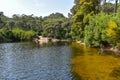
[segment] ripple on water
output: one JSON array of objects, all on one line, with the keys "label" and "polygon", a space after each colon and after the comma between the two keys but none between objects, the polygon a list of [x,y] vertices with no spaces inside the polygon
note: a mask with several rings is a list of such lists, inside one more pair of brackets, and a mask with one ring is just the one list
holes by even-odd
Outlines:
[{"label": "ripple on water", "polygon": [[70,61],[71,56],[70,47],[68,46],[57,46],[45,47],[41,48],[37,47],[30,43],[5,43],[1,44],[0,45],[0,79],[11,80],[70,80],[72,79],[71,75],[72,75],[70,71],[71,70]]}]

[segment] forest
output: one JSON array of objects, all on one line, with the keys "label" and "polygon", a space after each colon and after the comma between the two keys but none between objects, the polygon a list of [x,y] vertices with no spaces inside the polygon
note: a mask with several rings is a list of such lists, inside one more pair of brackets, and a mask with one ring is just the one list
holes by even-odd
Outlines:
[{"label": "forest", "polygon": [[5,16],[3,12],[0,12],[0,40],[1,42],[12,41],[26,41],[31,40],[35,37],[36,37],[40,35],[45,37],[61,39],[69,39],[71,38],[70,33],[71,27],[70,29],[71,24],[71,20],[65,17],[63,14],[59,13],[53,13],[48,16],[42,17],[43,16],[37,17],[33,15],[29,15],[21,14],[23,15],[15,14],[11,17],[13,18],[10,18],[6,16]]},{"label": "forest", "polygon": [[72,39],[79,40],[85,43],[85,45],[92,47],[109,46],[120,46],[120,9],[119,5],[120,1],[116,0],[85,0],[75,0],[75,4],[71,10],[71,11],[73,15],[71,30]]},{"label": "forest", "polygon": [[61,13],[55,12],[57,13],[53,13],[48,16],[42,17],[43,16],[38,17],[33,15],[34,14],[30,15],[21,14],[23,15],[15,14],[10,18],[4,15],[4,12],[0,12],[0,42],[19,41],[25,41],[32,40],[34,37],[41,36],[52,38],[60,39],[64,39],[76,41],[81,41],[85,43],[85,45],[92,47],[109,46],[120,46],[120,8],[119,6],[120,0],[78,0],[74,0],[74,5],[71,9],[69,14],[68,12],[68,17],[66,17]]}]

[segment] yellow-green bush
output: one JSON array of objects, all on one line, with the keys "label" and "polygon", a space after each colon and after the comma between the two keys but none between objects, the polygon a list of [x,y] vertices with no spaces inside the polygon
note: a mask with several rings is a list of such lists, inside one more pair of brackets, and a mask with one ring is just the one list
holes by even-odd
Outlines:
[{"label": "yellow-green bush", "polygon": [[18,29],[14,29],[12,30],[15,40],[20,41],[30,40],[37,35],[36,32],[35,32],[31,30],[32,31],[27,31],[20,29],[16,28]]},{"label": "yellow-green bush", "polygon": [[6,28],[2,28],[1,30],[0,28],[0,42],[13,41],[26,41],[30,40],[37,35],[36,32],[32,31],[33,30],[27,31],[17,28],[12,30],[10,30]]},{"label": "yellow-green bush", "polygon": [[112,15],[102,13],[95,15],[90,18],[89,23],[85,28],[85,35],[84,42],[87,44],[85,45],[96,46],[106,45],[105,46],[108,44],[116,45],[116,44],[120,42],[120,35],[119,37],[120,33],[120,27],[119,23],[120,25],[119,18],[118,19],[117,15]]}]

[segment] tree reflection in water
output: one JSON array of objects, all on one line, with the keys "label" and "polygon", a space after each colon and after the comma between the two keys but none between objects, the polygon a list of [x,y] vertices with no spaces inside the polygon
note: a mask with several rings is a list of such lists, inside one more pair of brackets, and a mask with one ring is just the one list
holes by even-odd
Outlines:
[{"label": "tree reflection in water", "polygon": [[[76,46],[75,44],[71,45],[74,47],[72,51],[78,54],[76,55],[74,55],[71,60],[72,67],[72,71],[75,76],[76,76],[74,80],[79,80],[80,77],[83,80],[120,80],[120,58],[116,57],[112,56],[114,55],[109,55],[112,53],[107,54],[109,53],[105,54],[104,52],[104,55],[99,55],[97,50],[96,50],[93,48],[88,48],[81,46]],[[77,73],[77,77],[76,75]]]},{"label": "tree reflection in water", "polygon": [[116,67],[118,68],[114,68],[110,75],[114,80],[120,80],[120,67]]}]

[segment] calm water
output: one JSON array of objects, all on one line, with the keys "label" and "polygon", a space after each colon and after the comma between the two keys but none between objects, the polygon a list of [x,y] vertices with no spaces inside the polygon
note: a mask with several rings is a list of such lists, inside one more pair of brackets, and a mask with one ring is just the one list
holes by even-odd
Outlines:
[{"label": "calm water", "polygon": [[0,44],[0,80],[120,80],[120,59],[113,54],[111,53],[98,54],[98,50],[96,49],[88,48],[78,45],[80,44],[73,43],[69,44],[65,43],[52,43],[41,45],[36,44],[34,43],[26,42],[24,43],[4,43]]}]

